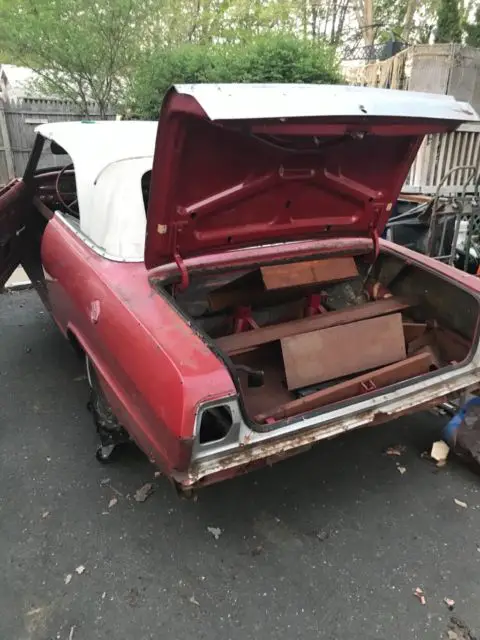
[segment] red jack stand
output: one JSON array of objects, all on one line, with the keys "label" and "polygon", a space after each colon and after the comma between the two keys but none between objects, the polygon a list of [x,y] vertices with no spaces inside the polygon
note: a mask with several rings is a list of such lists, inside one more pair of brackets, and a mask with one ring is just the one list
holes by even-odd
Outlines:
[{"label": "red jack stand", "polygon": [[236,333],[244,332],[250,329],[257,329],[258,325],[253,318],[251,312],[251,308],[248,306],[239,306],[235,311],[233,321],[234,319],[234,328],[233,332]]},{"label": "red jack stand", "polygon": [[316,293],[309,295],[306,302],[305,313],[306,317],[312,316],[318,314],[324,313],[328,310],[322,305],[326,301],[327,295],[323,292],[321,293]]}]

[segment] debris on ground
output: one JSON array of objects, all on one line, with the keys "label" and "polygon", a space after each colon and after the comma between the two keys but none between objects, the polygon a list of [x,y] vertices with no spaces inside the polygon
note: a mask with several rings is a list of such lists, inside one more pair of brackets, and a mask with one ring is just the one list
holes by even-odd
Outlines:
[{"label": "debris on ground", "polygon": [[451,611],[453,610],[455,606],[455,602],[453,599],[446,597],[444,598],[444,602],[449,610]]},{"label": "debris on ground", "polygon": [[317,539],[323,542],[327,540],[330,536],[330,532],[325,530],[321,530],[321,531],[316,532],[315,536],[316,534]]},{"label": "debris on ground", "polygon": [[72,579],[72,574],[67,574],[64,579],[65,585],[68,585]]},{"label": "debris on ground", "polygon": [[467,503],[462,501],[455,498],[454,499],[455,504],[463,508],[467,508],[468,507]]},{"label": "debris on ground", "polygon": [[400,456],[404,454],[406,450],[406,445],[402,445],[398,444],[400,445],[396,445],[388,447],[385,451],[385,455],[392,456]]},{"label": "debris on ground", "polygon": [[414,592],[414,594],[419,600],[422,606],[426,604],[426,599],[423,591],[421,588],[417,587]]},{"label": "debris on ground", "polygon": [[471,630],[465,622],[456,616],[452,616],[449,621],[447,633],[448,640],[478,640]]},{"label": "debris on ground", "polygon": [[259,545],[252,550],[251,555],[254,557],[259,556],[263,551],[263,547],[260,545]]},{"label": "debris on ground", "polygon": [[155,479],[159,478],[162,474],[160,471],[155,471],[154,476]]},{"label": "debris on ground", "polygon": [[430,453],[430,457],[437,462],[437,467],[445,466],[450,449],[447,443],[442,440],[433,443],[432,448]]},{"label": "debris on ground", "polygon": [[152,484],[150,483],[145,483],[141,488],[136,491],[134,495],[134,499],[138,502],[143,502],[152,494],[154,489]]},{"label": "debris on ground", "polygon": [[407,470],[408,469],[404,466],[397,464],[397,468],[400,473],[401,474],[403,475]]},{"label": "debris on ground", "polygon": [[114,507],[118,502],[118,499],[115,497],[114,497],[109,501],[108,506],[109,510],[110,509]]},{"label": "debris on ground", "polygon": [[85,571],[85,566],[83,565],[79,565],[79,566],[75,568],[75,572],[79,575],[82,575]]},{"label": "debris on ground", "polygon": [[76,628],[76,627],[77,626],[73,625],[70,630],[69,637],[69,639],[67,640],[72,640],[73,638],[74,632]]},{"label": "debris on ground", "polygon": [[197,606],[200,606],[200,603],[196,600],[194,596],[193,595],[188,599],[190,600],[188,601]]},{"label": "debris on ground", "polygon": [[213,535],[217,541],[222,533],[222,531],[220,528],[216,527],[207,527],[207,531]]},{"label": "debris on ground", "polygon": [[42,519],[43,519],[47,518],[50,514],[50,512],[48,511],[46,511],[42,513]]}]

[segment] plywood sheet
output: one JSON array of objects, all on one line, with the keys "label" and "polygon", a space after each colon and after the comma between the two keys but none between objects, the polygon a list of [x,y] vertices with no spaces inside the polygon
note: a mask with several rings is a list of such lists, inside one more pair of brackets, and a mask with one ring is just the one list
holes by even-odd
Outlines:
[{"label": "plywood sheet", "polygon": [[217,345],[229,355],[237,354],[249,349],[290,336],[347,324],[400,311],[414,305],[416,301],[403,298],[392,297],[339,310],[263,327],[246,332],[228,335],[217,339]]},{"label": "plywood sheet", "polygon": [[358,276],[358,271],[354,259],[349,257],[327,259],[261,267],[261,273],[266,290],[277,289],[307,284],[335,282],[348,279],[353,278]]},{"label": "plywood sheet", "polygon": [[379,317],[284,338],[281,343],[288,389],[294,389],[387,365],[404,359],[406,355],[401,313]]}]

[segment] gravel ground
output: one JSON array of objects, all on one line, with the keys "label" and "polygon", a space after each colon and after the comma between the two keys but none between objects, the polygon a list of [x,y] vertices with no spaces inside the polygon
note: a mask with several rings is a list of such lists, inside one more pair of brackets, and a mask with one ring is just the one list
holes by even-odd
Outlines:
[{"label": "gravel ground", "polygon": [[[100,466],[93,456],[96,442],[91,416],[86,411],[87,388],[81,364],[31,291],[0,295],[0,446],[0,640],[141,640],[162,638],[223,640],[252,638],[397,640],[446,638],[450,617],[455,614],[473,630],[480,629],[480,498],[477,476],[453,459],[441,470],[419,456],[439,435],[443,420],[431,414],[419,414],[382,427],[362,430],[319,445],[308,453],[259,472],[203,490],[196,501],[181,500],[134,447],[113,465]],[[141,504],[132,495],[146,482],[153,482],[155,492]],[[385,456],[385,448],[400,443],[407,449],[400,458]],[[412,594],[418,586],[425,592],[425,606]],[[457,601],[453,615],[443,602],[445,596]],[[455,498],[468,504],[467,509],[455,504]]]}]

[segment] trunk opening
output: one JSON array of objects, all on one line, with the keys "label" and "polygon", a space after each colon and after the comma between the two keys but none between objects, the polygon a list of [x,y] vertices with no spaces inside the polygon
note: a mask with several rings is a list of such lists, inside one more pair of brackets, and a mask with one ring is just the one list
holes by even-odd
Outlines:
[{"label": "trunk opening", "polygon": [[390,386],[405,383],[414,378],[460,364],[469,357],[476,337],[480,303],[474,295],[444,277],[382,250],[373,266],[361,257],[332,257],[264,266],[258,264],[226,272],[212,270],[191,274],[189,287],[183,292],[173,285],[166,289],[176,305],[201,334],[206,335],[227,364],[239,390],[244,411],[249,423],[258,429],[274,428],[276,422],[329,408],[335,404],[358,400],[361,396],[381,391]]}]

